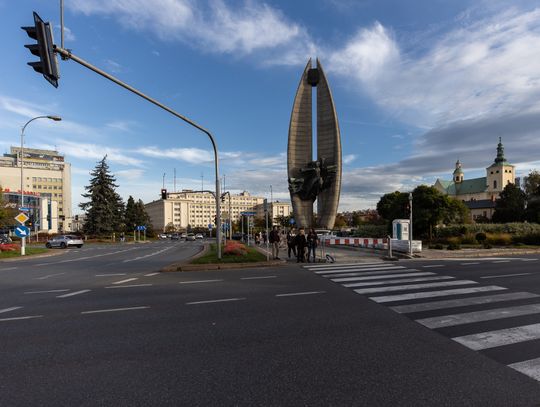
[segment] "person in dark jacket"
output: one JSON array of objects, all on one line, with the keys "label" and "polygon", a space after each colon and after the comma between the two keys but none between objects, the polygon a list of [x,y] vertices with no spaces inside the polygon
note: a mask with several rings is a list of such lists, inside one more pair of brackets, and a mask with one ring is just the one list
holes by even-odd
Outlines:
[{"label": "person in dark jacket", "polygon": [[288,231],[287,236],[288,256],[288,258],[291,258],[291,250],[293,253],[294,257],[298,257],[297,256],[295,241],[295,236],[296,236],[293,229],[292,229]]},{"label": "person in dark jacket", "polygon": [[300,230],[299,228],[299,232],[295,237],[295,244],[297,252],[297,262],[304,262],[305,260],[305,249],[307,245],[307,242],[304,229],[302,227]]},{"label": "person in dark jacket", "polygon": [[317,249],[319,239],[314,229],[312,228],[311,228],[308,234],[306,239],[307,241],[307,246],[308,250],[307,255],[307,261],[310,262],[310,255],[312,254],[313,258],[312,262],[315,262],[316,258],[316,247]]},{"label": "person in dark jacket", "polygon": [[272,247],[272,255],[274,260],[279,260],[279,252],[280,234],[278,229],[275,225],[272,230],[269,234],[269,241]]}]

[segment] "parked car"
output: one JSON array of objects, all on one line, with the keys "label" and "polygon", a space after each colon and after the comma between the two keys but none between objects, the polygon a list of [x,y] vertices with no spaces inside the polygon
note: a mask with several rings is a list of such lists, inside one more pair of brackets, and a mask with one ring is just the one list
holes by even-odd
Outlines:
[{"label": "parked car", "polygon": [[49,248],[56,247],[65,248],[73,246],[80,248],[83,246],[84,242],[80,237],[71,235],[60,235],[54,237],[48,241],[47,240],[46,247]]},{"label": "parked car", "polygon": [[196,239],[195,235],[192,233],[188,233],[186,237],[186,241],[195,241]]},{"label": "parked car", "polygon": [[161,234],[159,234],[158,237],[160,239],[167,239],[167,235],[163,233]]},{"label": "parked car", "polygon": [[170,238],[172,240],[178,240],[180,239],[180,235],[177,233],[173,233]]},{"label": "parked car", "polygon": [[195,238],[198,239],[202,239],[205,237],[200,233],[199,233],[195,235]]},{"label": "parked car", "polygon": [[186,233],[182,233],[180,237],[182,238],[180,239],[186,239],[187,235]]}]

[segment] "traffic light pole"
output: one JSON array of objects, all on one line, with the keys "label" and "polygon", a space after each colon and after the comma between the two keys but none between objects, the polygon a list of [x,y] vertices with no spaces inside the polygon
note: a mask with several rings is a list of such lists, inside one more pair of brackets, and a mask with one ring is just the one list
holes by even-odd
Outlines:
[{"label": "traffic light pole", "polygon": [[215,194],[216,202],[216,235],[217,253],[218,259],[221,259],[221,225],[220,202],[219,161],[217,147],[215,140],[211,133],[206,129],[184,116],[127,84],[73,54],[70,51],[55,45],[54,52],[60,54],[63,59],[72,60],[117,84],[126,89],[168,112],[206,134],[210,139],[214,152],[215,176],[215,186],[216,190]]}]

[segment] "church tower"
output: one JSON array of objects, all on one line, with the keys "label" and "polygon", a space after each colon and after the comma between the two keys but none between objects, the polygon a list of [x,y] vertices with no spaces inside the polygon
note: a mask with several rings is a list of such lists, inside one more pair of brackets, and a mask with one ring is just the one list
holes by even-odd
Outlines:
[{"label": "church tower", "polygon": [[498,197],[498,195],[508,183],[515,183],[515,171],[514,166],[508,163],[504,156],[504,149],[501,138],[499,136],[499,142],[497,148],[497,155],[492,165],[486,169],[487,191],[493,194],[492,197]]},{"label": "church tower", "polygon": [[459,160],[456,163],[456,167],[453,173],[453,180],[456,184],[459,183],[463,182],[464,176],[463,169],[462,171],[462,166]]}]

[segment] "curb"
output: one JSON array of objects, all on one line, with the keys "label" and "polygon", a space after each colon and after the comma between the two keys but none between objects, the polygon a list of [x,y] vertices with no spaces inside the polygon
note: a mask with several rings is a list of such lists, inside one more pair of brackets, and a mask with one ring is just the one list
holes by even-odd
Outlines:
[{"label": "curb", "polygon": [[[43,258],[56,256],[61,255],[66,253],[65,251],[59,250],[58,251],[52,252],[43,253],[32,255],[28,255],[23,256],[0,259],[0,262],[24,261],[30,259]],[[51,250],[53,249],[48,249]]]}]

